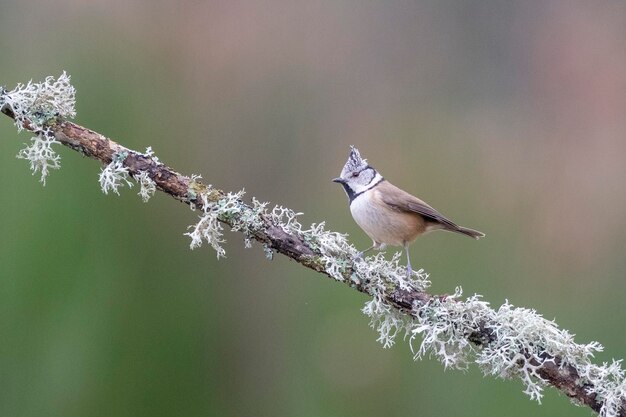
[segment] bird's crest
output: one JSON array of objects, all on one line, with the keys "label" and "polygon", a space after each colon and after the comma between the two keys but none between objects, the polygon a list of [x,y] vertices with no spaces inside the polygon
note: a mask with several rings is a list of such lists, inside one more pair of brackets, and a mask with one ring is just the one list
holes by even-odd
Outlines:
[{"label": "bird's crest", "polygon": [[342,171],[342,177],[344,173],[359,171],[367,166],[367,160],[362,158],[357,148],[353,146],[351,146],[350,154],[346,163]]}]

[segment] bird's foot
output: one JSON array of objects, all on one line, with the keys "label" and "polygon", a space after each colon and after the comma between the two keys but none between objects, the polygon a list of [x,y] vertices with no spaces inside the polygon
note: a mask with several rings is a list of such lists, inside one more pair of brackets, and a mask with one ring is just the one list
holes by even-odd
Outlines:
[{"label": "bird's foot", "polygon": [[408,264],[406,268],[407,279],[408,278],[410,279],[413,273],[413,271],[410,264]]}]

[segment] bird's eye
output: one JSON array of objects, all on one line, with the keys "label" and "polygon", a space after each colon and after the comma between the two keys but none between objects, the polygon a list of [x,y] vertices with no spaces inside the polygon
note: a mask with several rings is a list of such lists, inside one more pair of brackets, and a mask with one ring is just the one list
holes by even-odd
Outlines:
[{"label": "bird's eye", "polygon": [[352,175],[352,177],[358,177],[360,173],[361,172],[353,172]]}]

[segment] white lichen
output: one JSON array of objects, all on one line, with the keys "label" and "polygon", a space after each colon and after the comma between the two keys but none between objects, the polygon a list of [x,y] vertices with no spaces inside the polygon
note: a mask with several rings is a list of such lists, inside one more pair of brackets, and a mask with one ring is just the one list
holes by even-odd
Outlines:
[{"label": "white lichen", "polygon": [[111,162],[100,171],[99,178],[99,183],[104,194],[108,194],[110,190],[119,196],[119,187],[126,185],[130,188],[134,185],[130,179],[128,168],[122,164],[128,155],[128,152],[121,152],[114,155]]},{"label": "white lichen", "polygon": [[280,227],[287,233],[292,233],[299,234],[302,230],[302,226],[297,219],[297,217],[302,215],[303,213],[296,212],[288,208],[281,206],[276,205],[268,214],[272,223]]},{"label": "white lichen", "polygon": [[253,234],[257,231],[262,229],[265,225],[262,219],[266,207],[268,203],[259,201],[255,198],[252,199],[252,205],[249,206],[240,201],[246,191],[242,190],[236,194],[228,193],[225,198],[218,201],[218,205],[220,209],[220,214],[221,218],[229,223],[232,231],[241,232],[244,234],[245,242],[245,247],[251,247],[251,239]]},{"label": "white lichen", "polygon": [[595,394],[598,401],[602,402],[602,406],[600,412],[600,416],[605,417],[611,417],[618,416],[622,408],[626,402],[626,382],[624,370],[621,367],[621,361],[612,360],[609,364],[605,362],[601,365],[590,364],[582,369],[579,373],[583,379],[588,381],[592,384],[594,388],[588,392]]},{"label": "white lichen", "polygon": [[487,323],[486,328],[496,337],[480,353],[476,359],[476,363],[481,367],[484,373],[504,378],[518,376],[526,386],[525,392],[533,399],[540,401],[545,383],[537,373],[538,368],[543,365],[544,361],[559,357],[578,370],[582,370],[591,364],[590,360],[594,352],[601,351],[603,347],[595,342],[584,345],[575,343],[572,335],[566,331],[558,328],[554,322],[546,320],[533,310],[522,308],[515,308],[506,301],[496,312],[485,307],[481,319]]},{"label": "white lichen", "polygon": [[372,299],[365,303],[362,312],[370,318],[370,327],[376,329],[379,335],[377,341],[382,344],[384,348],[388,348],[394,345],[396,337],[401,334],[405,337],[411,334],[412,326],[412,322],[411,318],[401,313],[388,304],[381,295],[375,295]]},{"label": "white lichen", "polygon": [[[434,356],[442,362],[445,368],[452,367],[458,369],[466,369],[473,353],[472,346],[466,338],[478,327],[481,314],[488,308],[486,303],[481,302],[478,297],[472,298],[465,304],[457,300],[461,295],[461,289],[457,288],[454,294],[441,299],[434,299],[425,305],[419,307],[414,316],[416,320],[411,332],[410,344],[416,360],[427,356]],[[414,342],[418,335],[422,335],[422,340],[418,350],[414,349]]]},{"label": "white lichen", "polygon": [[142,199],[143,202],[148,202],[149,200],[154,194],[156,190],[156,184],[150,177],[147,171],[142,171],[137,175],[135,175],[135,179],[140,185],[140,189],[138,193]]},{"label": "white lichen", "polygon": [[[525,386],[524,392],[532,399],[540,402],[547,382],[540,377],[539,370],[546,362],[554,362],[558,359],[558,366],[572,366],[580,376],[578,383],[588,385],[590,390],[603,405],[600,415],[604,417],[616,416],[626,397],[624,374],[619,362],[598,366],[591,362],[595,352],[602,351],[602,346],[596,342],[585,344],[575,343],[573,335],[557,326],[553,321],[546,320],[533,310],[524,308],[517,308],[506,302],[495,311],[476,294],[464,301],[458,300],[462,292],[458,288],[454,295],[443,300],[435,300],[416,309],[413,315],[415,320],[412,330],[411,343],[419,335],[423,338],[419,348],[415,353],[416,360],[428,354],[436,357],[447,367],[465,369],[470,362],[476,363],[485,374],[507,379],[518,377]],[[488,341],[478,346],[470,342],[470,336],[489,335]]]},{"label": "white lichen", "polygon": [[51,146],[58,143],[48,128],[38,131],[37,135],[31,138],[31,144],[20,150],[16,157],[19,159],[24,159],[28,161],[33,175],[40,171],[40,182],[45,186],[47,177],[50,169],[60,169],[60,157]]},{"label": "white lichen", "polygon": [[[590,387],[586,390],[602,403],[600,415],[604,417],[617,417],[626,399],[626,382],[620,360],[595,366],[591,361],[595,352],[602,351],[602,346],[596,342],[585,344],[575,343],[573,335],[561,329],[552,321],[547,320],[531,309],[517,308],[506,302],[495,311],[477,294],[464,301],[460,299],[462,292],[459,287],[451,296],[432,299],[424,305],[416,305],[410,316],[401,313],[387,302],[385,297],[387,293],[383,287],[375,287],[376,277],[370,277],[374,291],[373,298],[364,305],[363,312],[371,318],[370,325],[378,330],[378,340],[385,347],[391,347],[398,335],[407,336],[416,360],[426,356],[438,358],[446,368],[465,369],[472,363],[478,364],[484,374],[506,379],[518,377],[524,385],[524,392],[533,400],[540,402],[547,382],[540,377],[539,369],[549,361],[560,367],[571,366],[579,375],[578,384]],[[418,288],[428,282],[424,275],[407,284]],[[414,348],[418,338],[422,338],[418,348]],[[481,337],[486,338],[479,343],[475,342]]]},{"label": "white lichen", "polygon": [[[251,218],[248,222],[242,222],[243,212],[251,209],[243,204],[241,199],[245,191],[234,193],[229,193],[223,197],[214,202],[209,201],[206,193],[200,196],[202,203],[202,209],[203,213],[197,223],[189,227],[192,231],[184,234],[191,238],[190,248],[194,249],[201,246],[204,240],[213,247],[217,254],[217,258],[225,257],[226,253],[221,244],[224,243],[222,222],[227,221],[231,224],[232,230],[236,230],[248,233],[253,226],[254,222]],[[247,216],[253,216],[249,212]]]},{"label": "white lichen", "polygon": [[301,232],[304,241],[314,250],[318,250],[321,254],[321,260],[324,264],[325,270],[330,276],[339,281],[343,282],[352,265],[353,258],[357,255],[357,250],[347,241],[347,235],[325,230],[325,222],[316,224],[312,224],[310,228]]},{"label": "white lichen", "polygon": [[59,116],[66,118],[75,118],[75,89],[71,84],[69,75],[64,72],[56,79],[50,76],[40,83],[34,83],[30,81],[25,85],[19,84],[12,91],[3,91],[0,95],[0,108],[8,106],[14,114],[14,122],[19,132],[29,124],[29,130],[35,131],[43,129],[47,123]]},{"label": "white lichen", "polygon": [[206,195],[202,195],[201,198],[203,202],[203,214],[195,225],[189,227],[193,231],[184,234],[191,238],[190,248],[193,249],[200,247],[203,241],[205,241],[213,247],[217,254],[217,258],[225,257],[225,251],[221,245],[225,241],[222,239],[223,233],[222,234],[223,228],[218,218],[218,214],[213,205],[209,204]]},{"label": "white lichen", "polygon": [[[234,212],[230,211],[231,229],[233,231],[241,231],[244,235],[244,246],[249,249],[252,245],[252,238],[254,234],[265,226],[264,222],[262,218],[266,210],[267,202],[261,202],[255,198],[253,198],[251,207],[247,206],[240,201],[239,204],[240,209],[236,216]],[[243,190],[240,194],[243,195]]]},{"label": "white lichen", "polygon": [[352,265],[353,260],[358,252],[347,240],[347,235],[325,230],[325,223],[312,224],[308,229],[304,229],[302,225],[297,218],[303,214],[281,206],[276,206],[267,214],[272,223],[283,229],[287,233],[293,234],[299,237],[308,244],[311,249],[319,251],[321,255],[320,259],[323,263],[326,271],[330,276],[339,281],[344,281]]},{"label": "white lichen", "polygon": [[365,282],[369,288],[368,293],[372,295],[377,295],[384,294],[389,287],[396,287],[405,290],[412,290],[423,291],[431,285],[426,272],[422,269],[412,272],[411,276],[407,276],[406,268],[400,261],[402,257],[400,252],[394,253],[391,260],[387,260],[384,253],[380,252],[373,256],[367,257],[363,261],[355,263],[356,275],[353,279],[358,279]]},{"label": "white lichen", "polygon": [[267,244],[263,244],[263,248],[265,255],[265,257],[269,260],[273,260],[274,254],[274,252],[271,247]]},{"label": "white lichen", "polygon": [[58,117],[69,118],[75,117],[75,91],[70,82],[70,76],[63,72],[58,79],[50,76],[40,83],[34,83],[30,80],[26,85],[18,84],[12,91],[0,90],[0,108],[8,108],[13,115],[15,125],[20,132],[27,127],[37,135],[31,138],[31,143],[17,153],[17,157],[29,161],[31,173],[41,172],[40,181],[44,186],[50,169],[60,169],[60,156],[52,149],[52,145],[58,143],[48,125],[56,121]]},{"label": "white lichen", "polygon": [[428,276],[423,270],[413,271],[412,277],[407,276],[405,267],[400,264],[401,253],[395,253],[390,260],[386,260],[382,252],[354,264],[355,272],[351,278],[355,284],[363,286],[373,298],[366,302],[362,310],[370,319],[370,326],[378,331],[379,335],[378,340],[385,348],[393,346],[398,335],[403,334],[404,337],[412,335],[414,321],[411,317],[401,313],[389,304],[385,299],[389,288],[398,288],[404,290],[424,291],[430,284]]},{"label": "white lichen", "polygon": [[151,146],[148,146],[143,154],[143,155],[152,159],[155,163],[160,164],[161,164],[160,160],[159,159],[155,154]]},{"label": "white lichen", "polygon": [[[342,282],[352,263],[352,258],[357,252],[355,248],[348,243],[345,235],[324,230],[324,223],[314,224],[308,229],[304,230],[297,218],[302,214],[281,206],[276,206],[268,211],[266,203],[253,198],[251,205],[246,205],[241,200],[244,194],[243,190],[237,193],[230,193],[214,202],[209,202],[205,195],[201,196],[203,214],[199,217],[201,221],[189,227],[194,230],[185,234],[193,238],[190,245],[192,249],[200,246],[204,240],[210,244],[218,253],[218,257],[224,256],[225,252],[221,244],[224,243],[222,222],[229,224],[232,231],[242,232],[244,236],[244,243],[246,247],[250,247],[252,238],[255,233],[266,227],[266,220],[280,228],[286,232],[297,236],[308,244],[312,249],[317,250],[321,253],[321,260],[326,266],[326,271],[335,279]],[[195,200],[197,197],[191,189],[187,194]],[[200,177],[193,175],[191,182],[197,181]],[[266,256],[270,257],[271,251],[265,250]]]}]

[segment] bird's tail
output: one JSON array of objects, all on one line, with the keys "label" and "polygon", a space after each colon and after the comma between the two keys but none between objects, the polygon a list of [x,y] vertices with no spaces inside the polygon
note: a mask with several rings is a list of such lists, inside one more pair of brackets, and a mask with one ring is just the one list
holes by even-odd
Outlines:
[{"label": "bird's tail", "polygon": [[485,236],[485,234],[479,231],[465,227],[457,226],[456,228],[452,229],[448,229],[448,230],[466,235],[471,237],[475,239],[477,239],[481,238]]}]

